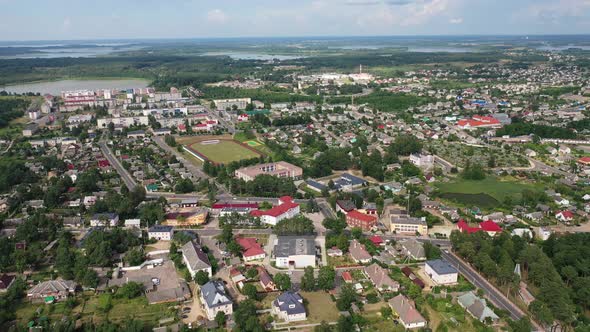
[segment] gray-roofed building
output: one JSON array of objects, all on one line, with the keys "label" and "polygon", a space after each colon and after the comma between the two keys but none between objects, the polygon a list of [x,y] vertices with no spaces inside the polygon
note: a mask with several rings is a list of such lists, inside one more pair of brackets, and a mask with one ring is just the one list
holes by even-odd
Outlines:
[{"label": "gray-roofed building", "polygon": [[195,240],[191,240],[184,245],[181,250],[183,255],[183,260],[193,278],[198,271],[204,271],[208,273],[209,277],[212,277],[212,270],[210,262],[207,255],[204,253],[199,244],[197,244]]},{"label": "gray-roofed building", "polygon": [[457,298],[459,304],[468,311],[471,315],[477,319],[482,322],[489,318],[493,322],[497,321],[499,318],[487,305],[486,300],[478,297],[472,292],[469,292],[463,295],[462,295]]},{"label": "gray-roofed building", "polygon": [[75,282],[70,280],[50,280],[39,283],[27,292],[27,296],[30,300],[34,302],[43,301],[43,300],[47,301],[47,298],[51,298],[51,302],[55,301],[59,301],[68,297],[75,292],[76,286]]},{"label": "gray-roofed building", "polygon": [[303,268],[309,266],[316,267],[316,259],[315,238],[312,236],[299,237],[293,236],[278,236],[274,250],[274,254],[276,261],[276,266],[280,268],[286,268],[293,265],[296,268]]},{"label": "gray-roofed building", "polygon": [[296,292],[289,291],[282,294],[273,301],[272,306],[272,312],[276,315],[281,319],[287,322],[301,321],[307,319],[306,312],[305,308],[303,304],[303,298]]},{"label": "gray-roofed building", "polygon": [[311,189],[318,192],[322,192],[323,190],[327,188],[327,186],[314,180],[309,179],[305,181],[307,186]]},{"label": "gray-roofed building", "polygon": [[441,259],[434,260],[430,260],[425,263],[424,271],[435,283],[444,285],[449,284],[453,284],[457,283],[458,271],[446,261]]},{"label": "gray-roofed building", "polygon": [[352,175],[347,173],[343,173],[340,178],[334,181],[334,190],[340,190],[349,191],[356,187],[358,187],[366,184],[368,182],[367,181],[361,178]]},{"label": "gray-roofed building", "polygon": [[214,319],[218,312],[224,312],[227,317],[233,313],[233,303],[227,294],[227,293],[222,282],[217,280],[212,280],[202,286],[200,290],[201,294],[200,295],[201,303],[207,314],[209,320],[214,320]]},{"label": "gray-roofed building", "polygon": [[414,239],[402,239],[397,243],[403,255],[410,259],[415,260],[425,260],[426,258],[424,249],[422,243]]},{"label": "gray-roofed building", "polygon": [[148,229],[148,238],[150,239],[154,239],[159,240],[168,241],[172,240],[173,236],[173,229],[175,229],[171,226],[161,225],[154,225]]},{"label": "gray-roofed building", "polygon": [[363,271],[372,282],[379,292],[389,291],[398,292],[400,284],[390,278],[387,271],[376,263],[372,264],[372,265],[365,267]]},{"label": "gray-roofed building", "polygon": [[414,234],[418,233],[422,235],[427,235],[428,231],[428,227],[426,221],[422,220],[421,218],[417,218],[408,216],[393,216],[393,214],[390,218],[390,231],[399,234]]},{"label": "gray-roofed building", "polygon": [[357,263],[367,263],[371,261],[372,257],[365,248],[365,246],[355,239],[356,240],[351,241],[350,245],[349,246],[349,252],[353,260]]},{"label": "gray-roofed building", "polygon": [[351,211],[356,209],[356,207],[355,203],[351,200],[337,200],[336,203],[336,211],[339,212],[346,214]]},{"label": "gray-roofed building", "polygon": [[421,315],[415,307],[414,302],[404,296],[405,295],[400,294],[388,301],[388,303],[392,310],[395,316],[397,316],[402,324],[406,329],[411,329],[416,328],[425,327],[427,323],[426,319]]}]

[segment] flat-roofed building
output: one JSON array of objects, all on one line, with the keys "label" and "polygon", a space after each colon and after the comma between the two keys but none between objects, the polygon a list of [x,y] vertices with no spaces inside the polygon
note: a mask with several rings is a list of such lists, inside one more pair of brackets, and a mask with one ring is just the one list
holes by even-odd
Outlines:
[{"label": "flat-roofed building", "polygon": [[391,216],[390,223],[390,231],[400,234],[414,234],[418,233],[422,235],[427,235],[428,231],[428,227],[426,222],[420,218],[411,217],[407,216]]},{"label": "flat-roofed building", "polygon": [[309,236],[305,237],[285,236],[279,236],[276,244],[274,248],[274,254],[276,261],[276,266],[279,268],[287,268],[292,265],[296,268],[303,268],[309,266],[316,267],[316,259],[315,238]]},{"label": "flat-roofed building", "polygon": [[247,182],[255,179],[259,175],[265,174],[281,178],[285,178],[298,179],[302,177],[303,172],[302,168],[283,161],[278,161],[280,162],[272,163],[260,164],[252,166],[246,167],[241,168],[235,171],[235,176],[239,179],[241,179]]}]

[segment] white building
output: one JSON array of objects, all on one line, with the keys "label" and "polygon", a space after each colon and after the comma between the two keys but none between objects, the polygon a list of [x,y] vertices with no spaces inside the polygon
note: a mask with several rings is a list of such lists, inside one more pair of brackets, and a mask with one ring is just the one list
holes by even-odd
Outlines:
[{"label": "white building", "polygon": [[173,227],[171,226],[159,225],[155,225],[151,227],[150,227],[148,231],[148,237],[149,239],[153,239],[165,241],[169,241],[172,240],[173,236]]},{"label": "white building", "polygon": [[139,228],[140,228],[141,224],[141,220],[139,219],[126,219],[124,223],[124,226],[128,228],[134,227]]},{"label": "white building", "polygon": [[117,214],[111,213],[103,213],[99,214],[96,214],[91,218],[90,223],[91,227],[103,227],[108,226],[113,227],[117,226],[117,225],[119,221],[119,217]]},{"label": "white building", "polygon": [[307,318],[305,307],[303,304],[303,298],[296,292],[289,291],[282,294],[276,299],[272,303],[272,313],[280,318],[286,322],[292,322],[306,320]]},{"label": "white building", "polygon": [[261,222],[267,224],[275,226],[278,222],[284,219],[292,218],[296,216],[300,213],[300,207],[298,203],[293,202],[292,198],[288,196],[284,196],[279,199],[279,204],[268,210],[263,211],[261,210],[256,210],[249,212],[252,216],[260,218]]},{"label": "white building", "polygon": [[434,165],[434,159],[433,155],[414,154],[410,154],[409,161],[418,167],[428,169],[428,168],[432,168]]},{"label": "white building", "polygon": [[303,268],[309,266],[316,267],[316,259],[315,238],[310,237],[279,236],[274,249],[274,255],[276,259],[275,265],[279,268],[287,268],[291,266],[298,268]]},{"label": "white building", "polygon": [[198,244],[193,240],[186,243],[181,249],[183,257],[183,261],[190,273],[193,278],[194,278],[197,272],[202,271],[206,272],[210,278],[212,276],[212,268],[208,256],[204,253],[199,244]]},{"label": "white building", "polygon": [[116,126],[125,127],[129,127],[139,125],[143,125],[147,126],[149,123],[148,116],[139,116],[137,117],[123,117],[107,118],[97,119],[97,128],[101,129],[108,128],[108,124],[112,123]]},{"label": "white building", "polygon": [[457,283],[458,275],[458,271],[447,262],[441,259],[426,261],[424,271],[436,284],[443,285],[453,284]]},{"label": "white building", "polygon": [[224,312],[227,317],[233,314],[233,304],[226,292],[223,284],[221,281],[213,280],[215,281],[210,281],[202,286],[200,290],[200,299],[209,320],[214,320],[216,316],[219,312]]}]

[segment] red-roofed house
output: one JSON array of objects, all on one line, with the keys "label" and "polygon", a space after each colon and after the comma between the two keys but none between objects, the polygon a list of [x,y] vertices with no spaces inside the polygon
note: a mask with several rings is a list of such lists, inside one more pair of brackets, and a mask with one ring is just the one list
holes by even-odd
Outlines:
[{"label": "red-roofed house", "polygon": [[369,240],[374,244],[377,246],[384,246],[385,244],[385,243],[381,237],[377,235],[373,235]]},{"label": "red-roofed house", "polygon": [[109,161],[105,159],[102,159],[98,161],[98,166],[101,168],[105,168],[110,166],[110,165]]},{"label": "red-roofed house", "polygon": [[560,211],[555,214],[555,217],[562,222],[571,221],[574,219],[574,215],[571,211],[567,210],[563,210],[565,211]]},{"label": "red-roofed house", "polygon": [[342,273],[342,277],[345,283],[352,283],[353,281],[353,279],[351,273],[348,271],[346,271]]},{"label": "red-roofed house", "polygon": [[590,157],[583,157],[579,159],[578,158],[578,163],[589,166],[590,164]]},{"label": "red-roofed house", "polygon": [[261,260],[265,258],[266,254],[265,252],[255,238],[250,238],[236,237],[236,243],[242,247],[242,255],[245,261],[247,262],[255,260]]},{"label": "red-roofed house", "polygon": [[482,222],[479,224],[479,228],[484,231],[488,233],[490,236],[494,236],[497,234],[502,232],[502,228],[497,224],[491,220],[487,220],[487,221]]},{"label": "red-roofed house", "polygon": [[468,225],[465,221],[466,220],[461,219],[456,225],[456,226],[459,231],[469,233],[469,234],[474,233],[478,231],[480,231],[480,229],[476,227],[472,227]]},{"label": "red-roofed house", "polygon": [[356,210],[354,210],[347,213],[346,218],[347,226],[360,228],[364,231],[368,231],[377,224],[377,217],[370,215],[364,214]]},{"label": "red-roofed house", "polygon": [[279,221],[285,219],[292,218],[296,216],[300,213],[300,208],[299,204],[295,203],[290,196],[284,196],[279,199],[279,204],[270,209],[265,211],[257,210],[251,211],[250,215],[260,218],[261,222],[275,226]]}]

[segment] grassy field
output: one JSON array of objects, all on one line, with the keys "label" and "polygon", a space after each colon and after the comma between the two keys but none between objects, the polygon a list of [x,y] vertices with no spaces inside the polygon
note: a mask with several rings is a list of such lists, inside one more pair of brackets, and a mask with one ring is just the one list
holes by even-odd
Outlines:
[{"label": "grassy field", "polygon": [[468,206],[477,205],[484,208],[492,208],[502,202],[508,197],[515,199],[519,199],[523,190],[527,189],[532,190],[539,190],[543,189],[535,185],[514,181],[509,181],[494,177],[489,177],[481,181],[475,181],[459,179],[455,181],[446,183],[441,183],[435,184],[441,192],[441,198],[448,199]]},{"label": "grassy field", "polygon": [[[182,144],[204,156],[214,163],[220,163],[224,164],[245,159],[257,158],[261,155],[257,152],[247,148],[236,141],[229,139],[221,139],[214,137],[191,137],[181,138],[177,141]],[[203,141],[218,140],[218,143],[208,144],[202,144]]]},{"label": "grassy field", "polygon": [[300,293],[304,300],[308,302],[307,308],[308,320],[304,323],[320,323],[323,321],[330,322],[337,321],[339,317],[339,312],[336,307],[336,303],[332,301],[329,294],[321,291],[316,292],[300,292]]}]

